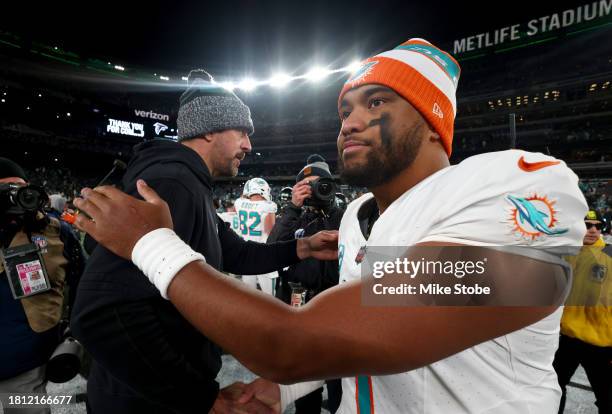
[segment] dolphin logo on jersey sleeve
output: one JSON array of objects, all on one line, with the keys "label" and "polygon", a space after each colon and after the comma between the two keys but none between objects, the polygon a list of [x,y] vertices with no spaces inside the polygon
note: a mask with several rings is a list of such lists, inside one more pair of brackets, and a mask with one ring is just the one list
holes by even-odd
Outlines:
[{"label": "dolphin logo on jersey sleeve", "polygon": [[566,228],[554,228],[556,222],[557,222],[555,209],[553,208],[554,202],[550,201],[547,197],[540,197],[536,195],[527,198],[509,195],[505,198],[513,205],[510,221],[514,226],[513,230],[525,237],[533,240],[544,235],[551,236],[558,236],[566,233],[570,230]]}]

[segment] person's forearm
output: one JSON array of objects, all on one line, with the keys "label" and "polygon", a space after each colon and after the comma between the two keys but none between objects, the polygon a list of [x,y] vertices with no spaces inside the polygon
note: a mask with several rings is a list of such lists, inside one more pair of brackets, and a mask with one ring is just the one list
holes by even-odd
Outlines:
[{"label": "person's forearm", "polygon": [[[326,329],[310,330],[304,316],[304,309],[292,308],[268,295],[247,288],[242,284],[224,277],[211,267],[200,262],[193,262],[186,266],[174,279],[168,289],[168,297],[186,319],[204,334],[238,359],[241,363],[260,376],[281,383],[288,383],[308,379],[321,379],[338,376],[328,361],[335,359],[334,350],[343,348],[330,347],[324,344],[333,341],[333,337],[324,338],[328,333]],[[270,359],[270,349],[274,349],[275,357]],[[304,375],[304,369],[308,369],[308,374]],[[312,355],[317,355],[313,362]]]},{"label": "person's forearm", "polygon": [[299,254],[304,254],[304,245],[300,248],[296,240],[268,244],[252,242],[246,242],[241,240],[231,241],[222,243],[224,254],[224,270],[235,274],[248,275],[252,275],[263,274],[275,271],[294,264],[300,261]]},{"label": "person's forearm", "polygon": [[[409,296],[403,299],[405,306],[362,306],[363,289],[371,290],[377,279],[368,280],[364,287],[363,281],[348,282],[323,292],[302,308],[292,308],[260,292],[249,289],[239,282],[227,278],[203,262],[192,262],[179,272],[169,286],[168,296],[179,311],[197,329],[237,358],[242,363],[260,376],[279,383],[286,383],[360,375],[385,375],[409,371],[435,362],[489,339],[498,337],[536,322],[555,310],[554,306],[502,306],[424,306],[423,297]],[[532,274],[546,275],[546,270],[539,267]],[[533,276],[526,279],[527,287],[533,286]],[[405,332],[421,332],[417,338]],[[270,349],[274,349],[275,357],[269,358]],[[489,254],[489,263],[496,258]],[[525,262],[512,257],[513,262]],[[474,326],[479,326],[479,330],[469,330]]]}]

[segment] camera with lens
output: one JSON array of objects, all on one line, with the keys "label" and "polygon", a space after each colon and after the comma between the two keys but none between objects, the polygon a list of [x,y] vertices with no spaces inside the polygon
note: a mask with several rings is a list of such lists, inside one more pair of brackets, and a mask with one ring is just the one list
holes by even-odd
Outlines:
[{"label": "camera with lens", "polygon": [[304,205],[317,208],[323,208],[328,207],[334,202],[336,191],[336,185],[332,178],[321,177],[308,183],[310,184],[312,191],[312,196],[304,200]]},{"label": "camera with lens", "polygon": [[83,346],[73,337],[67,320],[60,321],[60,330],[62,333],[61,341],[54,351],[47,364],[46,373],[47,380],[56,383],[62,383],[67,382],[74,378],[80,371],[85,357],[85,352]]},{"label": "camera with lens", "polygon": [[48,200],[48,196],[43,188],[35,185],[23,185],[11,183],[0,183],[0,214],[5,215],[10,215],[19,216],[33,214],[41,210]]}]

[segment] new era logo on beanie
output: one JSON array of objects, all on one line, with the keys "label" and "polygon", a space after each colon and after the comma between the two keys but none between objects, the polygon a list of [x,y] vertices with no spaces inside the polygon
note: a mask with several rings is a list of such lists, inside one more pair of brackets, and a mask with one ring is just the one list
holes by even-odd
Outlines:
[{"label": "new era logo on beanie", "polygon": [[245,130],[250,136],[254,131],[253,124],[249,108],[231,91],[214,82],[212,76],[202,69],[191,70],[188,79],[188,88],[181,96],[177,124],[179,141],[200,137],[208,133],[232,129]]},{"label": "new era logo on beanie", "polygon": [[416,38],[409,40],[392,50],[377,55],[367,59],[362,63],[361,67],[354,72],[342,88],[338,101],[339,106],[345,93],[354,88],[367,84],[378,84],[389,87],[409,102],[427,121],[430,125],[440,136],[445,149],[450,158],[451,153],[454,122],[457,110],[456,105],[456,91],[460,75],[460,67],[454,58],[425,40]]}]

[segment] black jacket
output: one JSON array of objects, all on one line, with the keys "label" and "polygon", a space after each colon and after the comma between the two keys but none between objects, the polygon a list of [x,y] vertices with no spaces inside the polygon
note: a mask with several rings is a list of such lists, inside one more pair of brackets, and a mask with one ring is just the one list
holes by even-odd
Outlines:
[{"label": "black jacket", "polygon": [[[94,358],[88,383],[88,401],[93,413],[207,413],[217,397],[218,385],[215,379],[221,366],[220,350],[186,321],[169,301],[162,299],[157,290],[133,264],[116,256],[99,245],[93,252],[81,281],[71,323],[74,336],[81,341]],[[204,253],[208,264],[218,269],[238,274],[263,274],[298,261],[295,242],[268,245],[242,241],[217,215],[213,203],[211,175],[201,158],[190,148],[170,141],[154,140],[138,145],[122,182],[127,193],[137,195],[134,182],[141,177],[168,202],[177,234],[195,250]]]},{"label": "black jacket", "polygon": [[[293,240],[299,238],[313,235],[322,230],[338,230],[342,216],[344,211],[334,206],[326,212],[327,218],[321,214],[305,208],[299,208],[290,203],[282,210],[267,240],[268,243]],[[308,290],[307,300],[326,289],[338,284],[339,277],[338,260],[322,261],[309,258],[279,272],[276,289],[276,296],[285,302],[290,303],[291,290],[287,282],[298,282]]]},{"label": "black jacket", "polygon": [[[307,301],[321,292],[338,284],[339,280],[339,271],[338,260],[326,261],[321,261],[313,259],[307,259],[288,267],[286,270],[279,271],[276,288],[276,296],[286,303],[290,303],[291,295],[291,288],[288,282],[298,282],[307,289]],[[344,211],[333,205],[326,213],[326,217],[309,209],[298,208],[290,202],[283,210],[267,240],[268,243],[284,240],[291,240],[312,235],[322,230],[338,230]],[[339,407],[342,397],[342,389],[340,379],[326,381],[328,393],[328,409],[331,413],[335,413]],[[316,410],[311,404],[320,404],[315,392],[313,397],[306,396],[301,399],[301,409],[321,411],[317,406]]]}]

